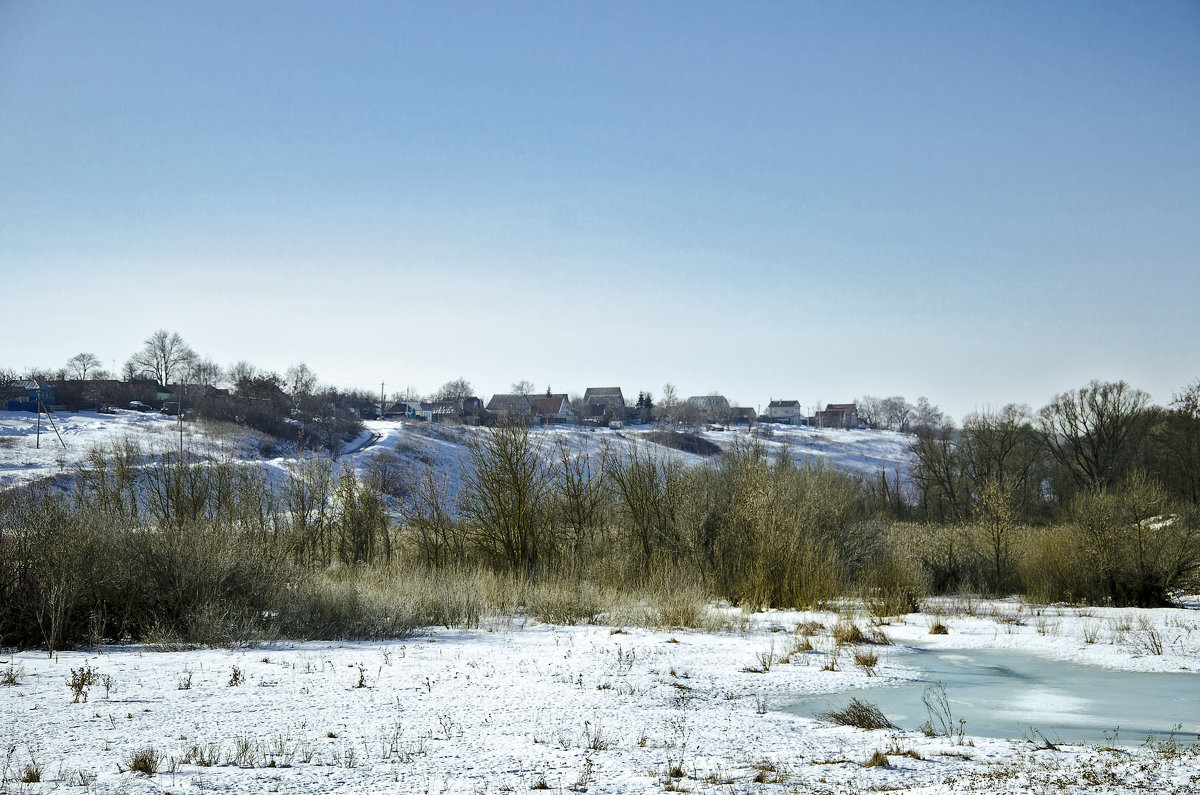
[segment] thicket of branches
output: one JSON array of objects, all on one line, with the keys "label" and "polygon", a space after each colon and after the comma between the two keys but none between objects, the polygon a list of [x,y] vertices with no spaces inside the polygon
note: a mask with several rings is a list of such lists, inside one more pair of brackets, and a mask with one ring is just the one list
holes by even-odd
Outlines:
[{"label": "thicket of branches", "polygon": [[[1173,590],[1190,582],[1199,560],[1197,517],[1200,506],[1200,380],[1176,395],[1168,409],[1150,405],[1149,396],[1123,382],[1094,382],[1057,396],[1037,413],[1018,405],[969,415],[959,429],[946,422],[919,430],[912,445],[916,460],[909,499],[889,499],[892,515],[921,521],[925,565],[937,588],[972,587],[999,593],[1022,590],[1050,598],[1151,606],[1165,603]],[[876,481],[876,493],[885,494],[886,480]],[[929,532],[946,526],[960,532]]]}]

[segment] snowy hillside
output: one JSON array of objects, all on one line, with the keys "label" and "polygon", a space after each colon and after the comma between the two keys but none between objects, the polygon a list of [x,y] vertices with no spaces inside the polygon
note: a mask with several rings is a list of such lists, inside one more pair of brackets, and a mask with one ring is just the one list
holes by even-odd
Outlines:
[{"label": "snowy hillside", "polygon": [[[37,416],[26,412],[0,412],[0,488],[70,473],[87,462],[89,452],[98,447],[108,449],[127,440],[152,453],[179,449],[179,428],[175,419],[155,413],[120,411],[112,415],[89,412],[62,412],[53,414],[54,427],[42,416],[40,444],[37,440]],[[769,436],[751,435],[745,429],[702,432],[702,437],[723,449],[751,441],[760,442],[773,457],[785,449],[800,463],[812,460],[870,475],[884,470],[906,476],[911,463],[907,436],[884,431],[848,431],[772,425]],[[406,465],[431,464],[453,481],[460,481],[469,438],[475,434],[487,433],[487,429],[442,427],[421,422],[368,422],[362,437],[348,444],[340,462],[362,472],[379,453],[393,453]],[[261,464],[277,472],[287,468],[301,452],[271,438],[229,425],[184,425],[184,443],[189,453]],[[606,447],[621,449],[636,443],[679,458],[690,466],[707,459],[658,445],[648,439],[649,428],[636,427],[619,430],[558,427],[535,430],[548,455],[554,455],[562,444],[574,455],[587,450],[597,454]]]}]

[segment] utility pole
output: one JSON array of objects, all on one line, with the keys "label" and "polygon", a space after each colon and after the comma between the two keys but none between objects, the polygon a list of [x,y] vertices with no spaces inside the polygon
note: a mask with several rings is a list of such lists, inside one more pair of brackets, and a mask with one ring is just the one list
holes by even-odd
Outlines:
[{"label": "utility pole", "polygon": [[385,401],[384,382],[381,382],[381,397],[379,414],[378,419],[382,421],[385,409]]},{"label": "utility pole", "polygon": [[183,463],[184,450],[183,429],[183,407],[184,393],[186,389],[186,378],[184,378],[180,390],[179,398],[177,402],[178,422],[180,445],[180,463]]},{"label": "utility pole", "polygon": [[45,410],[48,419],[63,448],[66,449],[66,445],[61,436],[53,419],[48,408],[45,407],[42,399],[40,383],[37,392],[37,437],[35,445],[40,450],[40,419],[42,411]]}]

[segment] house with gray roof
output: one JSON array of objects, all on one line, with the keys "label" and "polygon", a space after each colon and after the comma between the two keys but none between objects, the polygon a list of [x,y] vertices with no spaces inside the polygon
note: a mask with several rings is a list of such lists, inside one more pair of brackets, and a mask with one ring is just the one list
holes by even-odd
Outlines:
[{"label": "house with gray roof", "polygon": [[585,390],[583,398],[583,412],[585,418],[607,417],[611,419],[619,419],[623,417],[625,408],[625,403],[621,387],[590,387]]},{"label": "house with gray roof", "polygon": [[764,414],[769,421],[790,424],[806,424],[806,420],[803,414],[803,410],[798,400],[771,400]]},{"label": "house with gray roof", "polygon": [[523,416],[529,416],[531,408],[529,396],[524,394],[506,393],[493,394],[485,410],[490,414],[494,415]]}]

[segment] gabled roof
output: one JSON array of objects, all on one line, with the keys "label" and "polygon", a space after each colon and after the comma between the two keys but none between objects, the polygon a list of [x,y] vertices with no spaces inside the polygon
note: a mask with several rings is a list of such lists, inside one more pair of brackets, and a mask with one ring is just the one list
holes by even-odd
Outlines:
[{"label": "gabled roof", "polygon": [[529,398],[525,395],[509,393],[501,393],[493,395],[487,406],[487,411],[497,413],[523,413],[529,410]]},{"label": "gabled roof", "polygon": [[798,400],[772,400],[769,404],[769,408],[797,408],[801,405]]},{"label": "gabled roof", "polygon": [[531,411],[535,414],[540,415],[551,415],[559,413],[568,408],[566,395],[554,395],[548,397],[544,396],[531,399],[530,404]]},{"label": "gabled roof", "polygon": [[586,389],[583,400],[586,404],[603,403],[608,403],[617,400],[623,401],[623,394],[620,387],[591,387]]},{"label": "gabled roof", "polygon": [[699,406],[707,408],[718,407],[729,407],[729,402],[725,397],[720,395],[702,395],[700,396],[694,396],[687,398],[687,402]]},{"label": "gabled roof", "polygon": [[856,412],[856,403],[849,403],[845,404],[827,404],[826,412],[837,411],[845,413],[852,413]]}]

